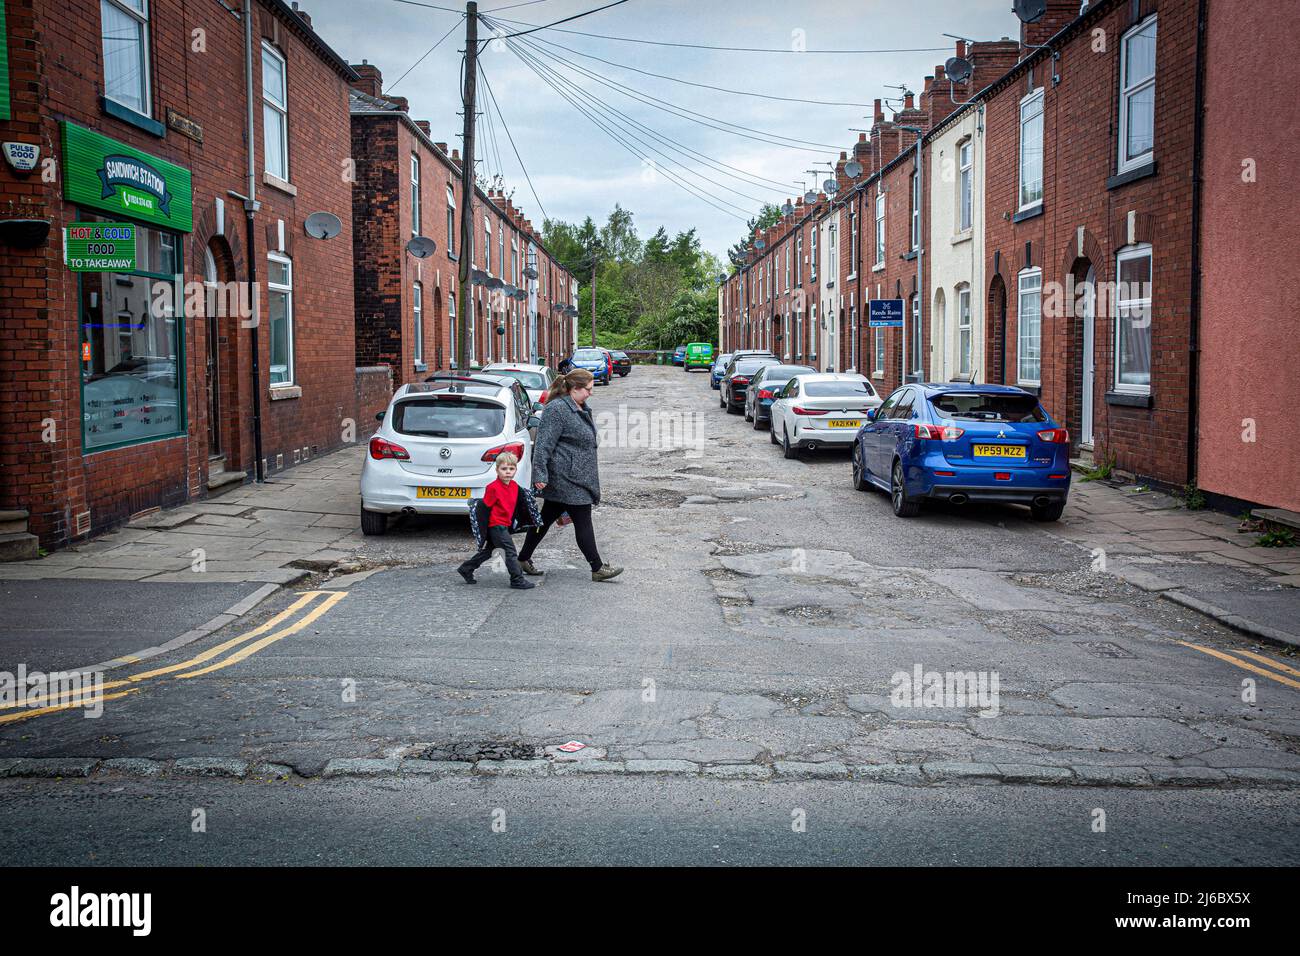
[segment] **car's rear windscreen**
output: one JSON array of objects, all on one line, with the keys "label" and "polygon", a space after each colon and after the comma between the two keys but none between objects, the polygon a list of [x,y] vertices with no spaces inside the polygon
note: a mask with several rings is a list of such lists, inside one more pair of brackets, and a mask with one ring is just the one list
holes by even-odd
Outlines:
[{"label": "car's rear windscreen", "polygon": [[930,399],[931,404],[939,414],[949,418],[956,419],[1018,423],[1044,422],[1047,418],[1035,396],[1003,393],[971,393],[961,392],[937,395]]},{"label": "car's rear windscreen", "polygon": [[505,407],[492,401],[452,396],[435,398],[425,398],[400,402],[395,406],[392,415],[392,428],[400,434],[444,438],[490,438],[501,434],[505,424]]},{"label": "car's rear windscreen", "polygon": [[746,359],[737,362],[734,369],[734,374],[749,375],[766,366],[774,364],[774,359],[769,359],[765,360],[761,359],[755,360]]},{"label": "car's rear windscreen", "polygon": [[837,380],[833,381],[821,381],[805,382],[802,387],[802,395],[815,398],[845,397],[857,400],[872,397],[875,393],[869,384],[864,381],[858,382],[847,380]]},{"label": "car's rear windscreen", "polygon": [[763,374],[764,382],[784,382],[797,375],[812,373],[816,370],[803,366],[768,366]]},{"label": "car's rear windscreen", "polygon": [[603,352],[593,349],[584,349],[577,351],[574,355],[574,361],[597,362],[605,361],[605,356]]},{"label": "car's rear windscreen", "polygon": [[507,376],[516,379],[526,389],[540,390],[547,387],[544,375],[537,372],[515,369],[492,369],[491,374]]}]

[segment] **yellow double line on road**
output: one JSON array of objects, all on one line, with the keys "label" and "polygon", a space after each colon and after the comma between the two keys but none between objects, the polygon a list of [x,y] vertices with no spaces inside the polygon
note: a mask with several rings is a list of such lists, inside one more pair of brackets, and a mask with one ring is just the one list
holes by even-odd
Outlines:
[{"label": "yellow double line on road", "polygon": [[[177,679],[187,679],[208,674],[240,662],[288,636],[298,632],[318,619],[348,595],[343,591],[310,591],[304,593],[291,605],[254,629],[215,646],[185,661],[132,675],[122,680],[106,682],[95,688],[62,692],[22,703],[0,704],[0,710],[26,708],[21,712],[0,716],[0,724],[17,722],[41,715],[122,698],[141,689],[130,685],[175,674]],[[308,611],[286,626],[280,627],[309,606]],[[214,663],[208,663],[233,649],[234,653]],[[47,706],[32,708],[30,704],[52,702]]]},{"label": "yellow double line on road", "polygon": [[1243,649],[1236,649],[1232,654],[1187,642],[1179,641],[1180,644],[1221,660],[1245,670],[1265,676],[1275,681],[1300,690],[1300,682],[1281,675],[1273,670],[1269,670],[1235,656],[1240,655],[1262,663],[1283,673],[1289,674],[1300,678],[1300,671],[1264,655]]}]

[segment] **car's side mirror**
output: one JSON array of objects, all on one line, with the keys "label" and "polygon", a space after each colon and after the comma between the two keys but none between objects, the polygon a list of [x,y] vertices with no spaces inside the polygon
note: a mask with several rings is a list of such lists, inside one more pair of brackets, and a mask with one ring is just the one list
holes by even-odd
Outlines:
[{"label": "car's side mirror", "polygon": [[876,420],[878,410],[874,408],[867,410],[866,417],[868,422],[873,422]]},{"label": "car's side mirror", "polygon": [[385,411],[381,411],[377,413],[375,417],[377,421],[383,421],[385,415]]},{"label": "car's side mirror", "polygon": [[540,417],[535,415],[529,417],[526,424],[528,429],[534,429],[540,427],[541,421]]}]

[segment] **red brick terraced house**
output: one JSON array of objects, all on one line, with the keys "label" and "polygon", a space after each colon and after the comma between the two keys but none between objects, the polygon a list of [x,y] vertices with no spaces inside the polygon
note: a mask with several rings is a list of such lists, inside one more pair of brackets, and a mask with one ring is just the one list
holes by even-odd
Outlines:
[{"label": "red brick terraced house", "polygon": [[[432,140],[430,122],[411,119],[406,98],[383,94],[381,70],[365,62],[352,66],[358,77],[351,94],[352,148],[356,161],[356,181],[353,193],[357,364],[390,366],[395,385],[423,381],[432,371],[454,368],[458,299],[460,216],[463,206],[460,153]],[[502,191],[476,189],[473,209],[475,246],[470,252],[472,266],[521,291],[512,296],[480,286],[473,287],[468,347],[471,368],[498,361],[537,362],[554,367],[573,349],[575,319],[562,315],[557,307],[576,303],[576,281],[547,251],[536,228]],[[433,239],[437,250],[422,259],[407,248],[414,237]]]},{"label": "red brick terraced house", "polygon": [[[34,169],[14,160],[3,164],[0,185],[0,509],[27,514],[28,528],[45,548],[59,546],[123,522],[138,512],[206,495],[210,488],[261,471],[273,473],[354,438],[359,391],[369,393],[370,377],[358,378],[354,357],[350,158],[348,91],[355,74],[311,28],[310,19],[278,0],[243,3],[115,0],[4,0],[7,87],[0,99],[0,138],[33,157]],[[74,271],[65,257],[106,250],[101,244],[69,247],[66,236],[72,223],[88,223],[86,237],[134,235],[134,258],[112,258],[119,271]],[[321,239],[308,233],[306,219],[317,212],[325,224]],[[253,188],[257,204],[249,221],[242,201]],[[252,84],[245,83],[246,25]],[[260,406],[260,463],[253,422]]]}]

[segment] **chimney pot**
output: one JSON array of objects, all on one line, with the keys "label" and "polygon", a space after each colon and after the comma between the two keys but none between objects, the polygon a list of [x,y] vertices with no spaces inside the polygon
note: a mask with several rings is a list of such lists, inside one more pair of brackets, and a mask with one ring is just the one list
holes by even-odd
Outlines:
[{"label": "chimney pot", "polygon": [[382,72],[376,67],[363,60],[361,64],[353,64],[351,69],[358,74],[358,79],[352,83],[353,87],[366,94],[376,98],[382,98]]},{"label": "chimney pot", "polygon": [[905,109],[911,111],[914,107],[914,95],[910,92],[905,95]]},{"label": "chimney pot", "polygon": [[874,120],[878,123],[884,121],[884,115],[882,105],[882,101],[879,97],[874,100]]}]

